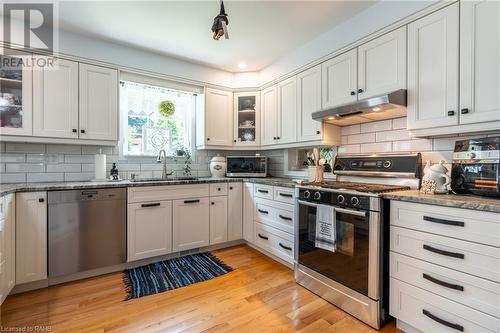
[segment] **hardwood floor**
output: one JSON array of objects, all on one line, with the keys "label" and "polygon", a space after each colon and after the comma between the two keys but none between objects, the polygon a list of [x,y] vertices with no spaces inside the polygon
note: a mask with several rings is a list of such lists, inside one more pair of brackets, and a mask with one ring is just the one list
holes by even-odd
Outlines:
[{"label": "hardwood floor", "polygon": [[[171,291],[124,302],[125,292],[121,273],[115,273],[8,297],[1,308],[2,331],[10,327],[49,326],[52,332],[246,332],[304,332],[367,333],[376,331],[295,283],[292,271],[255,250],[243,245],[213,252],[223,261],[234,268],[233,272],[211,280]],[[396,333],[394,322],[381,329],[385,333]]]}]

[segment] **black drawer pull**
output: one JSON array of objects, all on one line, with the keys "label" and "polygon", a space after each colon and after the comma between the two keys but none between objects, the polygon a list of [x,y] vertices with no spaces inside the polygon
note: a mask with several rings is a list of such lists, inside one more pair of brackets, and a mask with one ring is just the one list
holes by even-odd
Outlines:
[{"label": "black drawer pull", "polygon": [[289,250],[287,251],[292,251],[292,248],[290,247],[288,247],[284,245],[280,242],[279,241],[279,246],[283,248],[284,249]]},{"label": "black drawer pull", "polygon": [[459,331],[462,332],[464,331],[464,327],[458,324],[451,323],[436,316],[431,313],[427,310],[423,309],[422,312],[424,315],[437,322],[443,325],[448,327]]},{"label": "black drawer pull", "polygon": [[194,200],[184,200],[184,203],[188,204],[189,203],[198,203],[201,201],[198,199]]},{"label": "black drawer pull", "polygon": [[263,214],[269,214],[269,212],[264,210],[258,209],[258,213],[259,212]]},{"label": "black drawer pull", "polygon": [[292,218],[281,215],[279,215],[280,218],[284,220],[290,221],[294,220]]},{"label": "black drawer pull", "polygon": [[465,255],[461,253],[451,252],[435,248],[424,244],[423,247],[423,249],[428,251],[447,256],[460,259],[464,259],[465,257]]},{"label": "black drawer pull", "polygon": [[434,283],[442,286],[448,288],[460,291],[464,291],[464,287],[460,285],[448,283],[435,278],[427,274],[423,273],[422,277],[425,279]]},{"label": "black drawer pull", "polygon": [[291,198],[294,196],[292,194],[280,193],[279,194],[279,195],[285,197]]},{"label": "black drawer pull", "polygon": [[258,233],[258,237],[262,238],[260,239],[268,240],[269,238],[260,234],[261,233]]},{"label": "black drawer pull", "polygon": [[455,111],[448,111],[447,114],[449,116],[454,116],[455,115]]},{"label": "black drawer pull", "polygon": [[46,200],[44,198],[40,198],[37,200],[41,203],[42,203]]},{"label": "black drawer pull", "polygon": [[264,190],[258,189],[258,192],[267,194],[270,192],[268,190]]},{"label": "black drawer pull", "polygon": [[147,204],[141,204],[141,207],[157,207],[161,205],[161,203],[151,203]]},{"label": "black drawer pull", "polygon": [[461,114],[465,114],[469,113],[469,109],[468,108],[464,108],[462,109],[461,110]]},{"label": "black drawer pull", "polygon": [[464,227],[465,225],[465,223],[464,222],[449,220],[431,217],[429,216],[423,216],[423,220],[426,221],[442,224],[457,226]]}]

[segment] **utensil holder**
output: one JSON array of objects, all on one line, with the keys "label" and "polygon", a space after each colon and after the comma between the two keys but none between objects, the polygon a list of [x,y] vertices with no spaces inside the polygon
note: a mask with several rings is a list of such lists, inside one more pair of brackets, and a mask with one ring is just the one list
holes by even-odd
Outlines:
[{"label": "utensil holder", "polygon": [[323,181],[324,177],[324,175],[323,166],[309,166],[308,169],[308,181],[310,182],[319,183]]}]

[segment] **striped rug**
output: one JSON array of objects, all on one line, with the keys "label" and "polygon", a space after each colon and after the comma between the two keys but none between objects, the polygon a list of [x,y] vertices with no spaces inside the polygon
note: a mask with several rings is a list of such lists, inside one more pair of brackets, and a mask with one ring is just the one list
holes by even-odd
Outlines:
[{"label": "striped rug", "polygon": [[204,253],[196,254],[175,258],[131,269],[125,270],[123,279],[126,286],[127,295],[126,300],[137,298],[162,292],[186,286],[191,284],[208,280],[227,273],[233,270],[231,267],[225,264],[211,253],[206,252]]}]

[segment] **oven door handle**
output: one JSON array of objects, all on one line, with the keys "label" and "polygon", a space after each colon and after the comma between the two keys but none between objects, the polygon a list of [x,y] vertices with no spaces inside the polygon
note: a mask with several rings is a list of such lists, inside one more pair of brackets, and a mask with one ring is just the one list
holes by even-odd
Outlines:
[{"label": "oven door handle", "polygon": [[357,216],[366,217],[367,213],[363,211],[359,211],[347,209],[335,207],[335,212],[343,213]]},{"label": "oven door handle", "polygon": [[297,200],[298,204],[307,206],[316,208],[317,206],[318,208],[318,204],[308,202],[300,200]]}]

